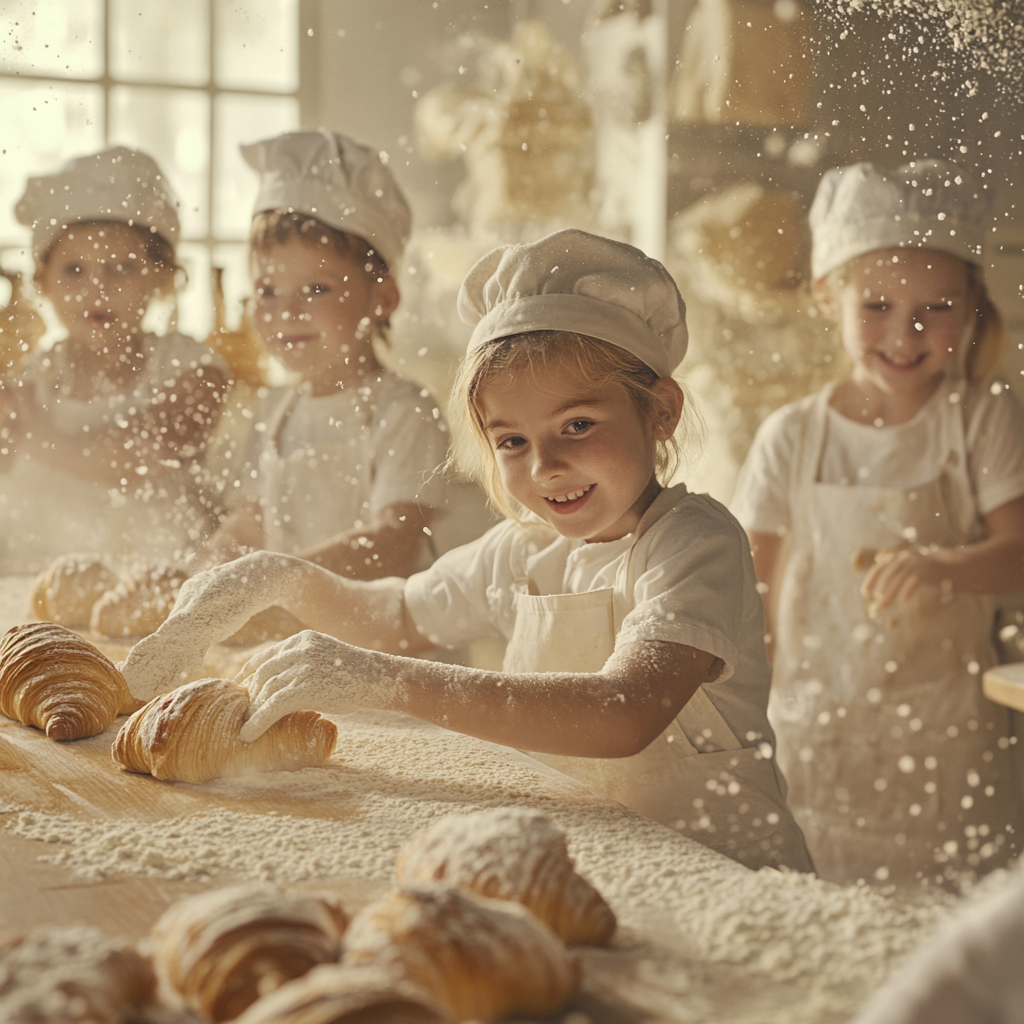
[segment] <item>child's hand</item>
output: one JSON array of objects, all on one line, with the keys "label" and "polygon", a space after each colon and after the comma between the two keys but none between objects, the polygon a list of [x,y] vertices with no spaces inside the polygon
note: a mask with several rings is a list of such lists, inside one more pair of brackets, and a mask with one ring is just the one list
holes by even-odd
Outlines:
[{"label": "child's hand", "polygon": [[375,683],[380,677],[380,655],[311,630],[305,630],[256,654],[241,670],[235,678],[249,689],[251,703],[250,716],[240,732],[240,739],[251,743],[278,720],[295,711],[314,711],[331,714],[347,714],[365,707],[380,706],[381,693]]},{"label": "child's hand", "polygon": [[[930,551],[902,544],[897,546],[873,552],[873,563],[860,588],[869,616],[873,617],[895,602],[907,602],[922,584],[940,584],[943,579],[943,568]],[[862,565],[869,552],[862,550],[855,557],[855,566]]]}]

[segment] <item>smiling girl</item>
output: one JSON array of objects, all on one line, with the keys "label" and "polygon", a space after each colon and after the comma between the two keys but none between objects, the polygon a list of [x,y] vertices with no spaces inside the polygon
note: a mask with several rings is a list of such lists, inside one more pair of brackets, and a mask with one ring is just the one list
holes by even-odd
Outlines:
[{"label": "smiling girl", "polygon": [[411,214],[397,184],[378,154],[348,138],[324,130],[291,133],[243,147],[243,155],[261,177],[250,237],[255,325],[268,350],[301,379],[297,384],[272,390],[257,408],[240,482],[240,500],[211,542],[211,554],[220,561],[257,548],[296,554],[354,579],[410,574],[423,565],[432,510],[444,501],[433,472],[446,458],[447,434],[436,407],[425,391],[385,370],[376,357],[374,342],[386,339],[387,322],[400,301],[394,271],[408,238]]},{"label": "smiling girl", "polygon": [[772,714],[793,808],[822,876],[838,881],[958,882],[1003,863],[1019,849],[1023,819],[1009,761],[1010,714],[981,696],[981,672],[993,663],[991,595],[1024,587],[1024,410],[1003,383],[990,380],[1003,346],[1003,325],[986,292],[979,261],[988,211],[980,184],[955,165],[930,159],[885,174],[868,163],[831,171],[823,179],[811,212],[815,289],[821,305],[837,325],[851,368],[840,382],[769,417],[759,431],[740,478],[732,508],[749,533],[775,644]]},{"label": "smiling girl", "polygon": [[225,369],[208,347],[174,331],[159,335],[148,332],[143,323],[153,303],[174,297],[179,269],[174,252],[179,230],[175,199],[156,162],[141,152],[118,147],[73,160],[55,175],[30,179],[16,210],[19,221],[32,228],[37,290],[50,302],[67,335],[49,350],[36,353],[24,377],[0,393],[0,413],[8,426],[17,458],[0,487],[0,571],[35,572],[57,555],[75,551],[176,560],[185,558],[198,541],[206,520],[189,471],[202,457],[206,439],[219,415],[219,402],[225,388]]},{"label": "smiling girl", "polygon": [[[753,867],[772,865],[811,869],[802,838],[786,807],[766,713],[770,672],[765,653],[763,616],[747,541],[738,523],[715,500],[662,484],[671,471],[684,395],[671,376],[686,351],[685,307],[666,269],[631,246],[567,229],[530,244],[497,248],[470,270],[459,297],[460,315],[475,327],[451,402],[461,415],[463,459],[509,519],[410,578],[361,583],[339,578],[298,560],[260,553],[192,578],[162,630],[133,649],[123,670],[136,697],[163,692],[197,667],[207,646],[268,605],[282,605],[313,628],[265,651],[244,668],[254,706],[242,738],[253,740],[280,717],[299,708],[342,714],[366,707],[402,711],[455,730],[534,752],[540,759],[630,807]],[[502,672],[465,668],[409,657],[487,636],[508,641]]]}]

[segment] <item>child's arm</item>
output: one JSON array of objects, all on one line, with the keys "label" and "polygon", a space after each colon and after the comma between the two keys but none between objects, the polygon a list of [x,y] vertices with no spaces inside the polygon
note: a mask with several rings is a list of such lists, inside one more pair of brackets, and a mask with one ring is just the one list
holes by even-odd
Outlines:
[{"label": "child's arm", "polygon": [[167,388],[162,400],[150,403],[110,424],[71,436],[59,432],[52,427],[46,413],[36,405],[25,403],[18,419],[17,451],[27,456],[74,475],[112,485],[118,485],[122,479],[157,478],[170,470],[179,470],[181,461],[195,459],[220,416],[220,402],[228,383],[217,369],[205,368],[201,376],[195,371],[186,372]]},{"label": "child's arm", "polygon": [[251,692],[254,710],[241,735],[250,742],[282,716],[300,709],[342,714],[365,708],[401,711],[448,728],[494,742],[540,752],[586,757],[619,758],[639,753],[663,731],[701,684],[712,679],[717,659],[705,651],[664,641],[642,641],[619,648],[598,673],[501,673],[394,656],[351,646],[321,633],[305,631],[258,654],[239,673]]},{"label": "child's arm", "polygon": [[776,594],[776,576],[779,565],[783,542],[783,538],[777,534],[755,531],[747,531],[758,584],[758,590],[762,597],[765,619],[765,644],[770,662],[773,658],[774,648],[774,618]]},{"label": "child's arm", "polygon": [[393,505],[385,509],[371,526],[349,529],[297,554],[301,557],[347,578],[359,580],[370,580],[393,576],[407,577],[421,568],[420,561],[433,515],[433,509],[410,502]]},{"label": "child's arm", "polygon": [[905,601],[924,583],[966,593],[993,594],[1009,592],[1024,587],[1024,496],[997,508],[983,517],[987,537],[978,543],[949,548],[936,548],[925,552],[909,546],[901,545],[875,553],[875,562],[862,583],[861,592],[867,606],[874,613],[898,600]]}]

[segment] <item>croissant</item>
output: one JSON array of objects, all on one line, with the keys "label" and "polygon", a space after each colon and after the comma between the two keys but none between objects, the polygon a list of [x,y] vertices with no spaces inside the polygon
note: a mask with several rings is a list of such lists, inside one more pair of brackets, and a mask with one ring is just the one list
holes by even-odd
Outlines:
[{"label": "croissant", "polygon": [[74,627],[88,627],[93,606],[105,592],[118,584],[119,577],[99,556],[70,554],[57,558],[35,580],[30,597],[32,611],[37,619]]},{"label": "croissant", "polygon": [[483,896],[519,902],[530,910],[565,942],[603,944],[611,937],[617,924],[614,913],[596,889],[575,871],[564,834],[541,815],[525,810],[510,808],[447,817],[411,838],[397,856],[396,875],[399,882],[440,882],[465,888]]},{"label": "croissant", "polygon": [[481,898],[458,888],[442,886],[400,886],[366,908],[353,921],[345,938],[345,966],[372,965],[386,969],[426,990],[460,1020],[493,1020],[514,1013],[543,1016],[557,1012],[575,991],[579,981],[579,962],[546,925],[518,903]]},{"label": "croissant", "polygon": [[225,679],[201,679],[159,696],[134,713],[124,724],[113,741],[112,756],[115,762],[131,771],[149,774],[164,781],[203,782],[226,776],[262,771],[297,770],[322,764],[332,753],[337,735],[336,725],[314,712],[295,712],[282,718],[253,743],[245,743],[237,739],[250,701],[246,689],[238,684]]},{"label": "croissant", "polygon": [[125,1021],[140,1019],[138,1011],[152,1001],[155,990],[155,977],[147,961],[126,943],[86,925],[64,928],[41,928],[0,947],[0,1019],[7,1024],[121,1024]]},{"label": "croissant", "polygon": [[163,986],[177,993],[185,1006],[216,1022],[234,1019],[261,996],[302,975],[318,964],[337,961],[341,951],[341,937],[349,921],[337,898],[274,887],[248,885],[202,893],[175,903],[161,916],[151,932],[150,943],[157,973]]},{"label": "croissant", "polygon": [[146,636],[156,631],[170,614],[182,585],[188,577],[184,571],[168,566],[141,566],[134,573],[102,594],[92,607],[89,621],[92,632],[108,637]]},{"label": "croissant", "polygon": [[0,640],[0,713],[24,723],[44,730],[49,738],[60,741],[77,739],[101,733],[114,721],[122,707],[131,706],[133,699],[121,674],[111,661],[93,645],[68,629],[51,622],[41,622],[12,627]]},{"label": "croissant", "polygon": [[381,969],[329,965],[317,967],[301,978],[288,983],[255,1003],[239,1018],[237,1024],[455,1024],[447,1011],[424,990]]}]

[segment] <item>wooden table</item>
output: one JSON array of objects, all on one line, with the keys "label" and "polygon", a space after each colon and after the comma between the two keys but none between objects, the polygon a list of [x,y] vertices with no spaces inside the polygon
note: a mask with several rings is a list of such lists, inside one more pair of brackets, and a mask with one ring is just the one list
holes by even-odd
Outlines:
[{"label": "wooden table", "polygon": [[995,666],[983,673],[983,692],[988,699],[1019,711],[1024,711],[1024,662]]}]

